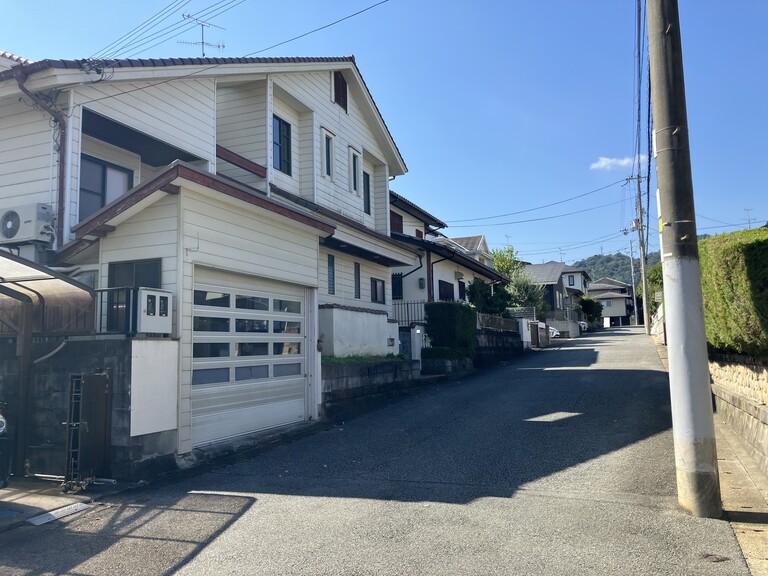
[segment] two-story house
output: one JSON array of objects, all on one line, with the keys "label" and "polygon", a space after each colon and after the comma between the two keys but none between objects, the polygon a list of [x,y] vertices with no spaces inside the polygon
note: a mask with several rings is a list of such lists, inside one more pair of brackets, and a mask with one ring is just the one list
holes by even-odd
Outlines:
[{"label": "two-story house", "polygon": [[[397,353],[397,324],[392,318],[391,267],[416,266],[418,251],[390,237],[389,181],[407,172],[405,164],[353,58],[199,58],[103,61],[75,60],[28,61],[5,53],[0,66],[0,221],[6,222],[0,242],[30,260],[51,266],[98,290],[100,324],[105,331],[134,333],[137,327],[124,311],[167,316],[168,328],[150,330],[162,334],[142,366],[149,383],[132,391],[132,418],[145,409],[154,415],[147,424],[132,423],[131,435],[157,435],[179,455],[194,448],[268,428],[317,417],[321,397],[319,351],[336,355]],[[138,287],[154,289],[168,297],[164,308],[135,301]],[[152,383],[153,361],[166,380]]]},{"label": "two-story house", "polygon": [[579,335],[578,323],[582,318],[578,304],[581,298],[585,294],[590,277],[586,271],[567,265],[562,262],[551,261],[543,264],[527,264],[523,270],[530,275],[534,282],[544,287],[544,299],[549,308],[547,316],[548,323],[556,328],[562,333],[566,333],[570,335]]},{"label": "two-story house", "polygon": [[604,327],[630,325],[632,317],[635,311],[634,298],[631,285],[611,278],[604,277],[590,283],[588,289],[589,298],[601,302]]}]

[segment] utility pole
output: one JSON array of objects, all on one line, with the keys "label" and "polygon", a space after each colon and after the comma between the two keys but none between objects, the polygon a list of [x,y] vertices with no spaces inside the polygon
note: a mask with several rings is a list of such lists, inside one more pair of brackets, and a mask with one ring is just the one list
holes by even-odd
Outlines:
[{"label": "utility pole", "polygon": [[638,238],[640,263],[643,294],[642,293],[644,327],[646,335],[650,335],[650,323],[647,276],[646,271],[646,261],[647,259],[644,236],[644,225],[641,183],[642,177],[638,176],[634,178],[637,184],[636,206],[637,214],[637,219],[632,222],[632,227],[638,231]]},{"label": "utility pole", "polygon": [[748,225],[748,229],[751,229],[751,224],[752,220],[750,216],[750,213],[754,210],[750,208],[748,209],[744,209],[747,214],[747,220],[746,218]]},{"label": "utility pole", "polygon": [[[632,289],[634,308],[635,326],[639,326],[637,307],[637,301],[636,288],[634,266],[633,249],[632,240],[629,236],[630,256],[631,278],[632,285]],[[622,231],[626,236],[630,232],[626,229]]]},{"label": "utility pole", "polygon": [[677,480],[678,502],[682,509],[696,516],[717,518],[722,515],[707,351],[704,327],[703,306],[691,169],[679,18],[677,0],[647,0],[651,89],[658,188],[660,192],[664,288],[672,417]]}]

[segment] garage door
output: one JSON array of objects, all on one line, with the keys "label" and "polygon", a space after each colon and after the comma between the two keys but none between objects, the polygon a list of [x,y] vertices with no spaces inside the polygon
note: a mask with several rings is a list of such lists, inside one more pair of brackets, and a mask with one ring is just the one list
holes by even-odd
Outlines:
[{"label": "garage door", "polygon": [[306,330],[305,289],[255,278],[214,272],[209,270],[196,270],[193,310],[192,363],[192,387],[191,400],[193,445],[199,446],[274,427],[305,420],[306,415],[306,396],[307,390],[305,336]]}]

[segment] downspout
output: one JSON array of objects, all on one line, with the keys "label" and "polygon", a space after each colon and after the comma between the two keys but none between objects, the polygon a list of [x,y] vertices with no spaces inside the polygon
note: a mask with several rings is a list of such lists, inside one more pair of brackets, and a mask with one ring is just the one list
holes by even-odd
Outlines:
[{"label": "downspout", "polygon": [[13,68],[16,81],[19,89],[41,108],[47,112],[59,126],[59,145],[58,176],[56,238],[56,246],[60,247],[64,239],[64,214],[66,174],[67,140],[67,124],[66,117],[57,109],[26,88],[24,85],[28,77],[23,69],[23,66],[18,66]]},{"label": "downspout", "polygon": [[422,259],[423,255],[421,254],[417,254],[420,263],[418,267],[415,268],[411,271],[401,276],[404,278],[415,272],[419,270],[423,267],[423,263]]},{"label": "downspout", "polygon": [[449,260],[449,258],[442,258],[442,259],[430,262],[428,270],[429,274],[428,297],[428,302],[434,302],[433,271],[434,265],[443,261]]}]

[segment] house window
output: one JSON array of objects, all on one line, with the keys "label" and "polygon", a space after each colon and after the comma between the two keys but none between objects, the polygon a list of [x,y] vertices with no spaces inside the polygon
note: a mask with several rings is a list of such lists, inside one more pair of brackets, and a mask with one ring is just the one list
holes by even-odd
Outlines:
[{"label": "house window", "polygon": [[346,111],[347,111],[347,95],[348,93],[346,80],[341,72],[335,71],[333,74],[333,101]]},{"label": "house window", "polygon": [[438,282],[438,296],[440,301],[454,301],[454,287],[453,283],[440,280]]},{"label": "house window", "polygon": [[350,148],[350,190],[355,193],[359,193],[360,183],[360,155],[355,150]]},{"label": "house window", "polygon": [[354,299],[361,299],[361,267],[359,263],[355,261],[354,266]]},{"label": "house window", "polygon": [[132,187],[133,174],[131,170],[115,165],[87,155],[81,155],[79,207],[79,220],[81,221],[124,194]]},{"label": "house window", "polygon": [[363,172],[363,205],[365,214],[371,215],[371,195],[370,174],[367,172]]},{"label": "house window", "polygon": [[329,253],[327,263],[327,286],[328,294],[335,294],[335,257]]},{"label": "house window", "polygon": [[403,232],[403,216],[393,211],[390,211],[390,226],[391,232],[396,232],[402,234]]},{"label": "house window", "polygon": [[420,229],[416,229],[415,232],[416,238],[418,238],[423,239],[424,235],[423,231]]},{"label": "house window", "polygon": [[277,116],[273,116],[273,164],[274,168],[290,176],[291,174],[291,125]]},{"label": "house window", "polygon": [[334,137],[329,133],[323,130],[323,176],[332,180],[334,176]]},{"label": "house window", "polygon": [[601,303],[603,306],[604,307],[611,307],[612,305],[612,300],[605,300],[601,301]]},{"label": "house window", "polygon": [[403,300],[403,273],[393,273],[391,277],[392,283],[392,300]]},{"label": "house window", "polygon": [[459,300],[463,300],[462,301],[466,300],[466,285],[464,281],[460,280],[459,282],[458,280],[458,288]]},{"label": "house window", "polygon": [[[140,287],[155,288],[161,288],[161,259],[109,263],[108,270],[108,287],[113,288],[136,288]],[[107,300],[107,330],[112,331],[124,332],[131,324],[131,320],[128,316],[133,304],[131,291],[125,290],[115,290],[108,292]]]},{"label": "house window", "polygon": [[568,285],[570,286],[574,286],[575,284],[575,279],[574,275],[569,275],[568,278]]},{"label": "house window", "polygon": [[374,278],[371,278],[371,302],[375,303],[384,304],[385,302],[385,282],[382,280]]}]

